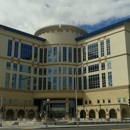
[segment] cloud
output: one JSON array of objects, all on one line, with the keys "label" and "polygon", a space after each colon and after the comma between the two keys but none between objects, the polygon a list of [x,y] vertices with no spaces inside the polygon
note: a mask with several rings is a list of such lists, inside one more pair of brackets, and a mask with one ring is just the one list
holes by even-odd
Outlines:
[{"label": "cloud", "polygon": [[4,0],[0,0],[0,24],[14,28],[18,29],[19,30],[33,34],[37,30],[42,27],[54,24],[67,24],[74,25],[78,26],[87,25],[93,26],[107,20],[111,19],[115,19],[115,20],[120,18],[129,17],[130,16],[129,11],[130,4],[130,0],[76,0],[25,0],[10,0],[6,1]]}]

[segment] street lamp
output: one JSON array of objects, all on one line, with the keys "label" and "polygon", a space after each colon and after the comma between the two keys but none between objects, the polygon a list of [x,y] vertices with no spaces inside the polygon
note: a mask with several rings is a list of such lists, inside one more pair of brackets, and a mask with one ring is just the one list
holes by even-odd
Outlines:
[{"label": "street lamp", "polygon": [[77,69],[82,67],[86,65],[85,63],[83,64],[82,64],[78,66],[77,67],[75,70],[75,93],[76,105],[76,116],[77,126],[78,128],[78,116],[77,103],[77,88],[76,79],[76,75]]}]

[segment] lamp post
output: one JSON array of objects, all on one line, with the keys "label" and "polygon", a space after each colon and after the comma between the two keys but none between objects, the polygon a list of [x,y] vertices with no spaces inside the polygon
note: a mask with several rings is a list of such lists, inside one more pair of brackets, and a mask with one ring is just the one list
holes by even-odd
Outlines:
[{"label": "lamp post", "polygon": [[76,75],[77,69],[82,67],[87,64],[82,64],[78,66],[77,67],[75,71],[75,93],[76,105],[76,116],[77,128],[78,126],[78,116],[77,103],[77,88],[76,79]]}]

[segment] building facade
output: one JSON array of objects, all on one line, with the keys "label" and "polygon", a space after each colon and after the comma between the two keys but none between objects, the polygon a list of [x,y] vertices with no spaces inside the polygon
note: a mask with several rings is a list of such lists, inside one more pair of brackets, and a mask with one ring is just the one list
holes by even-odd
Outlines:
[{"label": "building facade", "polygon": [[3,118],[37,118],[40,110],[44,108],[48,110],[48,117],[75,117],[76,113],[75,101],[75,89],[77,89],[78,117],[81,118],[94,118],[98,119],[101,118],[105,119],[114,118],[120,119],[130,117],[129,107],[130,85],[130,57],[130,51],[129,47],[130,41],[130,19],[128,19],[112,25],[91,33],[88,33],[84,30],[78,27],[69,25],[54,25],[42,28],[37,31],[32,35],[1,25],[0,26],[0,94],[3,99]]}]

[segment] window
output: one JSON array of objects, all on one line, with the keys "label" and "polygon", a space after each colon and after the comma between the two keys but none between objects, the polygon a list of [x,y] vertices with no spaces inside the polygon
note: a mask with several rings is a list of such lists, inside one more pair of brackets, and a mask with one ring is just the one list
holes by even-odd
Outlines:
[{"label": "window", "polygon": [[37,69],[38,68],[34,67],[34,74],[37,74]]},{"label": "window", "polygon": [[57,47],[54,47],[54,62],[57,62]]},{"label": "window", "polygon": [[44,49],[40,48],[39,61],[41,63],[43,63],[43,50]]},{"label": "window", "polygon": [[51,68],[48,68],[48,74],[51,74]]},{"label": "window", "polygon": [[83,46],[83,61],[86,61],[86,46]]},{"label": "window", "polygon": [[18,100],[14,100],[14,104],[17,105],[18,105]]},{"label": "window", "polygon": [[14,57],[17,58],[18,58],[18,42],[15,41],[14,50]]},{"label": "window", "polygon": [[102,73],[102,87],[106,87],[106,78],[105,73]]},{"label": "window", "polygon": [[59,77],[59,91],[61,88],[61,77]]},{"label": "window", "polygon": [[31,73],[31,67],[26,65],[20,65],[20,72]]},{"label": "window", "polygon": [[82,78],[80,76],[78,79],[79,83],[78,81],[79,85],[79,90],[82,90]]},{"label": "window", "polygon": [[112,100],[108,99],[108,103],[111,103],[111,101]]},{"label": "window", "polygon": [[100,43],[101,53],[101,57],[105,56],[104,55],[104,42],[103,39]]},{"label": "window", "polygon": [[51,90],[51,77],[48,77],[48,90]]},{"label": "window", "polygon": [[95,64],[95,65],[88,66],[88,71],[89,73],[99,71],[99,64]]},{"label": "window", "polygon": [[12,56],[12,40],[8,40],[8,45],[7,56]]},{"label": "window", "polygon": [[83,74],[86,74],[86,67],[87,66],[83,67]]},{"label": "window", "polygon": [[63,74],[66,74],[66,67],[63,67]]},{"label": "window", "polygon": [[123,102],[126,102],[126,98],[123,98]]},{"label": "window", "polygon": [[69,90],[72,90],[72,77],[69,77]]},{"label": "window", "polygon": [[66,47],[63,47],[63,62],[66,62]]},{"label": "window", "polygon": [[108,84],[109,88],[111,86],[113,86],[112,81],[112,72],[108,72]]},{"label": "window", "polygon": [[89,102],[90,105],[92,103],[90,99]]},{"label": "window", "polygon": [[81,68],[78,68],[78,75],[81,75]]},{"label": "window", "polygon": [[69,74],[72,74],[72,68],[69,67]]},{"label": "window", "polygon": [[84,88],[84,90],[87,89],[87,77],[85,75],[83,78]]},{"label": "window", "polygon": [[34,47],[34,62],[37,62],[38,51],[38,47]]},{"label": "window", "polygon": [[100,103],[100,100],[97,100],[97,103]]},{"label": "window", "polygon": [[33,90],[36,90],[37,82],[37,78],[35,77],[33,77]]},{"label": "window", "polygon": [[43,78],[43,90],[46,90],[46,78]]},{"label": "window", "polygon": [[17,64],[15,62],[13,65],[13,70],[16,71],[17,71]]},{"label": "window", "polygon": [[59,67],[59,74],[61,74],[61,67]]},{"label": "window", "polygon": [[56,85],[57,87],[57,77],[53,77],[53,90],[56,90],[57,89]]},{"label": "window", "polygon": [[44,51],[44,63],[47,63],[47,48],[45,48]]},{"label": "window", "polygon": [[66,90],[67,89],[66,78],[67,77],[63,77],[63,90]]},{"label": "window", "polygon": [[59,62],[61,62],[61,47],[59,47]]},{"label": "window", "polygon": [[110,39],[108,39],[110,38],[106,39],[106,45],[107,49],[106,47],[107,51],[107,55],[110,55],[111,54],[110,47]]},{"label": "window", "polygon": [[69,49],[68,52],[69,50],[69,55],[68,56],[69,62],[72,62],[72,47],[67,48]]},{"label": "window", "polygon": [[9,88],[10,80],[10,73],[6,73],[5,82],[5,88]]},{"label": "window", "polygon": [[102,63],[101,64],[101,70],[105,70],[105,62],[104,62]]},{"label": "window", "polygon": [[46,68],[44,68],[44,75],[46,75]]},{"label": "window", "polygon": [[6,69],[9,70],[11,69],[11,64],[12,63],[8,62],[6,64]]},{"label": "window", "polygon": [[97,75],[93,75],[89,76],[89,89],[100,88],[100,81],[99,74],[95,74]]},{"label": "window", "polygon": [[42,68],[39,68],[39,75],[42,75]]},{"label": "window", "polygon": [[105,103],[105,100],[103,100],[103,103]]},{"label": "window", "polygon": [[9,104],[12,104],[12,100],[9,100]]},{"label": "window", "polygon": [[18,74],[13,74],[12,83],[12,88],[16,88],[17,75]]},{"label": "window", "polygon": [[117,99],[118,103],[121,102],[121,99],[119,98]]},{"label": "window", "polygon": [[110,69],[111,69],[111,61],[108,61],[107,64],[107,68]]},{"label": "window", "polygon": [[50,46],[48,49],[48,62],[52,62],[52,48]]},{"label": "window", "polygon": [[98,43],[95,43],[88,45],[88,60],[90,60],[98,58]]},{"label": "window", "polygon": [[22,59],[31,61],[32,59],[32,46],[27,44],[21,43],[21,53],[20,58]]},{"label": "window", "polygon": [[81,62],[81,48],[78,48],[78,63]]},{"label": "window", "polygon": [[74,58],[74,63],[77,63],[77,48],[74,48],[74,56],[73,54]]},{"label": "window", "polygon": [[54,74],[57,74],[57,68],[54,67]]},{"label": "window", "polygon": [[85,101],[85,104],[87,104],[87,101]]}]

